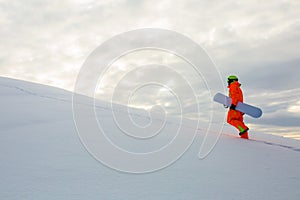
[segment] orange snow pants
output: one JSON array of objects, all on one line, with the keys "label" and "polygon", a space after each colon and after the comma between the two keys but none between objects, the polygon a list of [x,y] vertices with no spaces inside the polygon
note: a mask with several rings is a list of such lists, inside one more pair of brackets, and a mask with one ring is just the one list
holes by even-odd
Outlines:
[{"label": "orange snow pants", "polygon": [[248,127],[244,124],[243,119],[243,113],[239,111],[235,110],[229,109],[227,117],[227,122],[231,125],[238,129],[240,133],[241,132],[244,132]]}]

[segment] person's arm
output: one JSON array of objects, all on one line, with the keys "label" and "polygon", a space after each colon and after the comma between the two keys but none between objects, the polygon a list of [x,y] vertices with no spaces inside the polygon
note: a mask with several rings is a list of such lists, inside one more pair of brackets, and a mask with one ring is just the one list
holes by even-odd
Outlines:
[{"label": "person's arm", "polygon": [[232,86],[229,91],[230,91],[232,102],[230,108],[231,109],[235,110],[235,108],[238,102],[238,88],[234,86]]}]

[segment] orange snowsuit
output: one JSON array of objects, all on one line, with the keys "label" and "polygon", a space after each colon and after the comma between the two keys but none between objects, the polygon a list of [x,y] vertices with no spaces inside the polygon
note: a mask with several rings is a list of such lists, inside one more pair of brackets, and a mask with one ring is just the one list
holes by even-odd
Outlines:
[{"label": "orange snowsuit", "polygon": [[[238,129],[240,133],[246,132],[245,131],[249,128],[244,124],[243,119],[243,113],[237,110],[229,109],[227,117],[227,122],[231,125]],[[240,87],[241,85],[238,81],[234,81],[228,86],[229,90],[229,98],[230,96],[232,100],[232,104],[237,105],[238,102],[243,102],[243,95],[242,91]],[[248,138],[248,133],[246,133],[241,136],[241,137]]]}]

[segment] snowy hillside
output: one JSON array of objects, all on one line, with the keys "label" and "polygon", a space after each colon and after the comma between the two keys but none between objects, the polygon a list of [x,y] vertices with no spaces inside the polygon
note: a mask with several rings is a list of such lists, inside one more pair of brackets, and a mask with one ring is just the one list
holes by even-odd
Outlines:
[{"label": "snowy hillside", "polygon": [[[102,164],[90,155],[80,140],[74,124],[72,110],[72,93],[57,88],[6,78],[0,78],[0,103],[1,107],[0,128],[0,199],[7,200],[44,199],[66,199],[141,200],[165,200],[232,199],[299,199],[300,193],[300,141],[259,133],[251,132],[250,136],[253,140],[244,140],[237,138],[235,130],[226,126],[215,148],[206,158],[201,160],[197,157],[204,134],[200,126],[194,142],[178,161],[168,167],[152,173],[140,174],[123,173],[112,169]],[[145,142],[141,144],[124,142],[123,137],[118,137],[116,128],[107,119],[107,125],[111,128],[110,133],[113,141],[127,148],[144,152],[158,147],[165,143],[174,132],[168,132],[162,137],[157,137],[154,146],[148,146]],[[109,104],[98,102],[97,107],[104,118],[111,119]],[[137,117],[141,126],[149,120],[143,111],[133,110],[132,117]],[[127,108],[117,105],[117,115],[122,117]],[[189,133],[189,125],[187,121],[184,125],[188,137]],[[160,123],[158,115],[152,123]],[[209,137],[213,137],[213,131]]]}]

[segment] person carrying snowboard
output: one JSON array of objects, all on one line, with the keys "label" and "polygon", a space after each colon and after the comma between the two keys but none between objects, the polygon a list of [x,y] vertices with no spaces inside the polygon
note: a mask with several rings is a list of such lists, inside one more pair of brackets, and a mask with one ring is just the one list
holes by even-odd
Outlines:
[{"label": "person carrying snowboard", "polygon": [[243,115],[245,114],[235,109],[238,102],[243,102],[243,93],[240,87],[241,85],[238,81],[238,77],[234,75],[232,75],[228,77],[228,80],[229,96],[232,100],[232,103],[229,109],[227,117],[227,123],[228,123],[238,129],[240,133],[239,134],[241,138],[248,139],[248,132],[249,128],[245,125],[243,121]]}]

